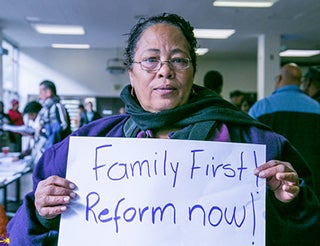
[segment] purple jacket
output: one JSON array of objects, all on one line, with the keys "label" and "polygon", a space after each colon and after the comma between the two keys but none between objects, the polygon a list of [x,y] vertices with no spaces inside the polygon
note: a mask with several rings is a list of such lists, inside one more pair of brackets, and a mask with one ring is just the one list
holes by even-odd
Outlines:
[{"label": "purple jacket", "polygon": [[[319,202],[307,184],[311,181],[311,175],[307,165],[296,151],[292,147],[285,138],[271,131],[265,130],[255,127],[248,127],[233,125],[227,125],[221,124],[215,135],[213,141],[226,141],[246,143],[266,144],[267,160],[275,159],[290,162],[298,173],[300,178],[304,179],[301,185],[301,191],[298,198],[293,201],[289,204],[284,204],[275,199],[272,192],[267,191],[267,217],[266,234],[267,245],[320,245],[320,238],[318,234],[320,231],[320,207]],[[39,182],[40,181],[52,175],[57,175],[65,178],[66,172],[69,138],[55,145],[46,151],[37,165],[33,173],[34,190],[25,196],[23,204],[19,209],[14,217],[9,223],[7,228],[12,246],[22,245],[26,246],[45,245],[57,245],[60,216],[50,220],[41,219],[37,213],[34,204],[34,192]],[[100,119],[84,126],[71,135],[76,136],[120,137],[124,137],[123,126],[128,117],[127,115],[118,115]]]}]

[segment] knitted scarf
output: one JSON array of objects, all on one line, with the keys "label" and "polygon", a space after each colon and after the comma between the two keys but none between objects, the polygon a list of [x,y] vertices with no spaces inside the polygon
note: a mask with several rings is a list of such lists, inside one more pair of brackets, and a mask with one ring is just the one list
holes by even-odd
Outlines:
[{"label": "knitted scarf", "polygon": [[124,130],[127,137],[135,137],[138,132],[141,131],[160,129],[166,127],[177,128],[181,129],[173,134],[170,138],[200,140],[207,140],[209,133],[213,130],[217,123],[227,123],[246,126],[255,126],[266,129],[270,129],[269,128],[255,120],[237,108],[232,104],[223,99],[212,91],[203,87],[197,85],[193,85],[193,92],[189,99],[188,103],[175,108],[155,113],[152,113],[144,110],[140,105],[137,99],[131,95],[131,85],[127,85],[122,91],[120,96],[125,104],[125,108],[130,117],[125,126]]}]

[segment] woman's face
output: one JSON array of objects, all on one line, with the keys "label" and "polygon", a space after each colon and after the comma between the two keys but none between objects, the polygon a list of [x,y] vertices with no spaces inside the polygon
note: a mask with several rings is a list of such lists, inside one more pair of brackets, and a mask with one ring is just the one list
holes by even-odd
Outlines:
[{"label": "woman's face", "polygon": [[[165,62],[158,71],[148,71],[142,70],[139,63],[133,63],[132,67],[129,71],[130,80],[136,96],[144,110],[151,112],[158,112],[164,110],[171,109],[184,104],[187,102],[192,88],[194,73],[191,61],[189,68],[182,70],[174,70],[169,67],[167,62]],[[187,41],[183,34],[177,27],[167,24],[156,24],[146,29],[142,34],[135,49],[134,62],[140,62],[149,58],[155,59],[159,59],[162,61],[167,61],[173,58],[190,58],[189,51],[189,46]]]}]

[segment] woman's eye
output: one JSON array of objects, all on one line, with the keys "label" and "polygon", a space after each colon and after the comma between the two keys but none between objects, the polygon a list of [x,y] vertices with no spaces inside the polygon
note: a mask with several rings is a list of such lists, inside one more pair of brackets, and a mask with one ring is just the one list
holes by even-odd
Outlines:
[{"label": "woman's eye", "polygon": [[143,61],[150,63],[157,63],[159,60],[157,58],[151,57],[146,59]]},{"label": "woman's eye", "polygon": [[187,59],[183,58],[172,58],[171,61],[171,63],[186,63],[187,61]]}]

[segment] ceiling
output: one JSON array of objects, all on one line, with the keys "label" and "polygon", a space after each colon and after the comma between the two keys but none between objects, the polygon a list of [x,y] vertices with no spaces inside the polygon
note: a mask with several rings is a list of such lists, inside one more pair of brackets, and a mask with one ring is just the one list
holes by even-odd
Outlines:
[{"label": "ceiling", "polygon": [[[27,48],[48,48],[53,43],[89,43],[92,49],[121,49],[125,46],[126,36],[132,26],[136,23],[139,16],[147,16],[165,12],[178,14],[189,20],[195,28],[232,28],[236,30],[235,34],[226,40],[198,40],[199,47],[208,47],[210,51],[205,57],[230,56],[255,56],[257,49],[257,37],[261,34],[281,36],[281,42],[280,49],[320,49],[320,29],[319,25],[320,15],[320,0],[279,0],[270,8],[255,9],[251,8],[225,8],[213,7],[212,0],[164,0],[160,1],[144,0],[124,0],[120,1],[100,0],[0,0],[0,25],[3,37],[22,49]],[[83,36],[47,35],[38,34],[31,26],[32,22],[41,23],[77,25],[82,25],[87,33]],[[320,64],[320,55],[309,58],[297,59],[290,58],[290,60],[299,63]]]}]

